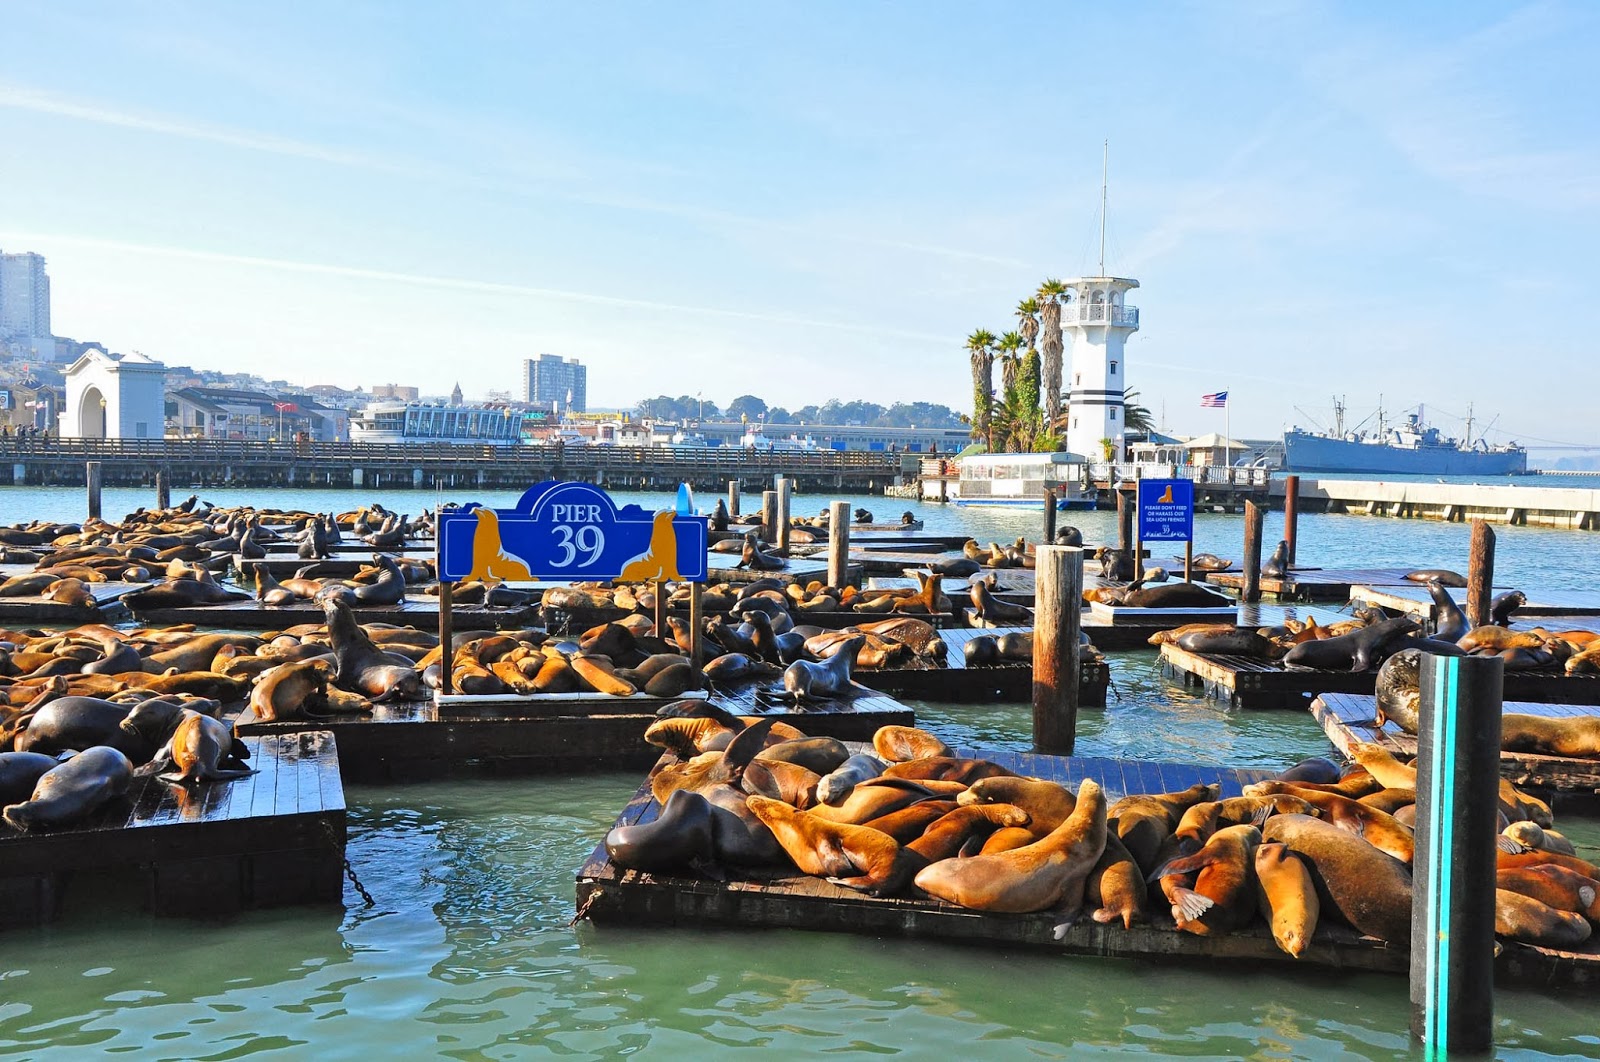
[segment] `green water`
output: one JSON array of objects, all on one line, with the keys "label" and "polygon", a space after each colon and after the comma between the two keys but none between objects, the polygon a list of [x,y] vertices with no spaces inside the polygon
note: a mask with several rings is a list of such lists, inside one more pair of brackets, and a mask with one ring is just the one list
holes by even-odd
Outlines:
[{"label": "green water", "polygon": [[[1409,1040],[1406,979],[1286,966],[1183,965],[1061,956],[817,932],[653,930],[567,925],[574,911],[574,873],[642,780],[631,772],[522,779],[475,779],[348,790],[351,861],[377,904],[368,910],[351,887],[341,907],[259,912],[221,923],[150,919],[122,882],[76,883],[63,920],[49,927],[0,932],[0,1057],[73,1059],[123,1053],[140,1058],[227,1059],[263,1055],[292,1058],[719,1057],[762,1046],[796,1057],[1081,1058],[1137,1051],[1150,1057],[1360,1059],[1421,1057]],[[1279,766],[1329,748],[1307,714],[1226,712],[1161,679],[1150,651],[1114,653],[1111,707],[1082,715],[1080,753],[1239,766]],[[1302,555],[1326,564],[1389,563],[1464,566],[1465,535],[1460,527],[1346,517],[1306,517],[1301,528]],[[1497,993],[1496,1054],[1506,1058],[1600,1058],[1600,1019],[1588,994],[1515,990]],[[1517,529],[1501,536],[1501,565],[1531,586],[1579,590],[1592,584],[1597,562],[1592,535]],[[1026,706],[915,704],[919,722],[957,744],[1023,749],[1029,744]],[[987,540],[1030,531],[1037,519],[1014,513],[978,514],[871,499],[881,518],[909,508],[926,514],[930,528],[963,526]],[[0,521],[78,515],[78,492],[0,489]],[[254,491],[255,503],[345,508],[372,495]],[[1238,536],[1238,517],[1202,517],[1197,548],[1226,554]],[[1600,824],[1564,817],[1557,824],[1581,844],[1600,845]],[[1073,514],[1092,539],[1109,530],[1109,514]],[[108,512],[133,507],[149,492],[108,492]],[[417,509],[417,495],[393,494],[384,503]],[[217,503],[244,500],[215,491]]]}]

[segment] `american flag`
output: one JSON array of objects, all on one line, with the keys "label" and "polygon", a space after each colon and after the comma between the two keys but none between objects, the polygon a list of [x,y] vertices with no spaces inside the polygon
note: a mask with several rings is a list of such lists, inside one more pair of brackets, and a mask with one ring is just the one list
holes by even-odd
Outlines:
[{"label": "american flag", "polygon": [[1216,393],[1203,395],[1200,403],[1202,408],[1225,408],[1228,395],[1228,391],[1222,391]]}]

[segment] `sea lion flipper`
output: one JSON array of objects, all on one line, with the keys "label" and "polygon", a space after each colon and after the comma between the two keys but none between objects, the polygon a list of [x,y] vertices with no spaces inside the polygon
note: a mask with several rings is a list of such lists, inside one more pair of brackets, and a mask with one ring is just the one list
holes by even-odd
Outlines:
[{"label": "sea lion flipper", "polygon": [[1213,900],[1187,888],[1176,887],[1172,890],[1173,896],[1173,914],[1175,921],[1181,923],[1198,920],[1215,905]]},{"label": "sea lion flipper", "polygon": [[1515,840],[1502,834],[1496,837],[1496,846],[1498,850],[1513,855],[1521,854],[1533,850],[1524,846]]},{"label": "sea lion flipper", "polygon": [[1578,892],[1578,896],[1581,903],[1586,907],[1592,906],[1594,904],[1597,894],[1594,886],[1584,885],[1579,887]]},{"label": "sea lion flipper", "polygon": [[721,779],[732,783],[738,780],[747,766],[765,746],[766,739],[776,721],[771,718],[766,718],[745,728],[732,740],[724,751],[720,766]]}]

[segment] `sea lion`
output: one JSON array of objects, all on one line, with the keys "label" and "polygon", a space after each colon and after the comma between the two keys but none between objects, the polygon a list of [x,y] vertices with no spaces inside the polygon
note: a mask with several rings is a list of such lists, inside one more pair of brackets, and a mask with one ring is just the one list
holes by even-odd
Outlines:
[{"label": "sea lion", "polygon": [[778,556],[765,553],[761,548],[756,534],[753,530],[744,536],[740,559],[735,568],[759,571],[774,571],[783,569],[786,565],[784,559]]},{"label": "sea lion", "polygon": [[903,886],[912,869],[912,860],[903,848],[888,835],[867,827],[823,820],[779,801],[760,796],[748,796],[746,805],[770,830],[783,850],[803,873],[825,877],[832,883],[876,895],[891,893]]},{"label": "sea lion", "polygon": [[1387,658],[1391,649],[1420,628],[1416,620],[1409,617],[1398,617],[1369,625],[1334,637],[1305,642],[1295,646],[1283,657],[1284,666],[1291,669],[1346,670],[1356,672],[1370,670]]},{"label": "sea lion", "polygon": [[787,667],[782,675],[785,693],[799,702],[831,699],[849,694],[852,686],[852,675],[856,653],[866,641],[865,636],[857,635],[849,638],[839,652],[825,662],[815,663],[799,660]]},{"label": "sea lion", "polygon": [[1255,864],[1258,906],[1281,950],[1298,959],[1310,944],[1320,913],[1318,895],[1309,869],[1304,859],[1281,842],[1262,843],[1255,852]]},{"label": "sea lion", "polygon": [[259,676],[249,698],[249,707],[257,722],[272,722],[302,719],[309,717],[308,707],[325,691],[329,678],[328,671],[316,661],[299,661],[279,665],[264,672]]},{"label": "sea lion", "polygon": [[1222,572],[1231,567],[1233,563],[1231,559],[1224,559],[1209,553],[1203,553],[1193,556],[1190,564],[1194,570],[1205,572]]},{"label": "sea lion", "polygon": [[692,789],[703,792],[718,784],[738,785],[747,766],[763,749],[776,721],[769,717],[747,726],[721,751],[704,753],[688,760],[661,765],[650,777],[652,793],[658,803],[664,804],[671,793],[680,789]]},{"label": "sea lion", "polygon": [[1245,656],[1263,660],[1272,658],[1274,647],[1272,642],[1253,629],[1228,627],[1228,628],[1191,631],[1176,638],[1173,642],[1177,647],[1187,651],[1204,654]]},{"label": "sea lion", "polygon": [[826,775],[843,763],[851,754],[846,745],[840,740],[830,737],[809,737],[782,741],[762,748],[756,758],[798,764],[819,775]]},{"label": "sea lion", "polygon": [[1040,841],[1002,853],[936,861],[916,874],[915,885],[932,896],[975,910],[1022,913],[1056,908],[1069,917],[1082,908],[1088,876],[1103,854],[1107,832],[1105,796],[1099,785],[1088,778],[1080,784],[1073,813]]},{"label": "sea lion", "polygon": [[817,797],[822,803],[837,806],[843,804],[856,785],[881,775],[887,765],[875,756],[857,752],[837,768],[821,778],[817,786]]},{"label": "sea lion", "polygon": [[98,745],[85,749],[41,776],[28,800],[4,807],[3,819],[16,830],[66,825],[90,815],[108,802],[126,792],[132,776],[132,765],[128,757],[116,748]]},{"label": "sea lion", "polygon": [[890,763],[903,762],[928,757],[950,757],[955,754],[942,740],[927,731],[907,726],[887,725],[879,728],[874,734],[872,743],[877,756],[882,760]]},{"label": "sea lion", "polygon": [[1052,544],[1060,546],[1083,547],[1083,538],[1080,529],[1070,525],[1057,528]]},{"label": "sea lion", "polygon": [[102,745],[112,747],[140,763],[145,762],[160,743],[160,738],[152,741],[140,733],[121,730],[120,725],[129,713],[129,705],[92,697],[68,696],[52,700],[40,707],[14,741],[16,751],[50,755]]},{"label": "sea lion", "polygon": [[1516,844],[1519,848],[1554,852],[1570,855],[1576,855],[1575,847],[1571,841],[1553,829],[1546,829],[1531,821],[1524,820],[1510,824],[1502,830],[1502,837]]},{"label": "sea lion", "polygon": [[1502,751],[1582,758],[1600,758],[1600,716],[1590,715],[1554,718],[1506,712],[1502,717]]},{"label": "sea lion", "polygon": [[973,559],[963,556],[959,556],[951,558],[941,558],[930,563],[929,568],[937,575],[942,577],[963,578],[976,574],[981,570],[981,565]]},{"label": "sea lion", "polygon": [[1287,540],[1281,540],[1267,561],[1262,566],[1260,575],[1270,578],[1283,578],[1290,570],[1288,545]]},{"label": "sea lion", "polygon": [[1199,583],[1177,581],[1137,589],[1126,595],[1121,602],[1122,607],[1155,608],[1215,608],[1232,607],[1237,603]]},{"label": "sea lion", "polygon": [[1559,909],[1525,894],[1498,887],[1495,894],[1495,936],[1520,942],[1550,948],[1569,949],[1587,940],[1592,932],[1592,925],[1583,915]]},{"label": "sea lion", "polygon": [[27,799],[34,789],[40,777],[61,763],[59,757],[30,752],[0,752],[0,806],[16,803]]},{"label": "sea lion", "polygon": [[1101,564],[1101,578],[1109,582],[1128,582],[1133,579],[1135,567],[1133,553],[1129,550],[1100,546],[1093,555]]},{"label": "sea lion", "polygon": [[1382,727],[1387,721],[1392,721],[1407,733],[1417,734],[1420,726],[1420,678],[1421,650],[1414,648],[1405,648],[1391,656],[1381,665],[1376,679],[1375,714],[1375,726]]},{"label": "sea lion", "polygon": [[713,823],[710,803],[699,793],[684,788],[672,792],[656,818],[648,823],[611,828],[604,837],[603,844],[611,862],[620,867],[649,872],[666,871],[710,862],[714,855]]},{"label": "sea lion", "polygon": [[1219,785],[1198,783],[1181,792],[1158,794],[1132,794],[1117,801],[1108,811],[1108,818],[1115,821],[1113,829],[1146,874],[1155,868],[1157,852],[1163,840],[1170,835],[1184,813],[1195,804],[1216,800],[1220,789]]},{"label": "sea lion", "polygon": [[[222,721],[189,709],[184,709],[172,735],[150,762],[158,771],[172,765],[176,771],[156,774],[160,780],[182,785],[237,779],[255,773],[239,762],[249,757],[249,749],[235,737],[232,727]],[[237,767],[225,766],[230,763],[240,763]]]},{"label": "sea lion", "polygon": [[1546,864],[1497,870],[1496,881],[1498,889],[1514,891],[1539,900],[1557,909],[1581,914],[1592,922],[1600,921],[1600,881],[1565,867],[1552,864]]},{"label": "sea lion", "polygon": [[963,647],[963,655],[965,666],[969,668],[996,666],[1002,663],[998,650],[998,638],[990,635],[979,635],[968,640]]},{"label": "sea lion", "polygon": [[1411,571],[1405,574],[1404,578],[1410,582],[1425,583],[1432,581],[1438,581],[1443,587],[1456,588],[1464,588],[1468,585],[1466,578],[1453,570],[1441,569],[1420,569]]},{"label": "sea lion", "polygon": [[1456,642],[1468,633],[1470,626],[1465,615],[1438,579],[1427,580],[1426,586],[1434,602],[1433,637],[1443,641]]},{"label": "sea lion", "polygon": [[1014,775],[998,775],[973,780],[967,790],[955,797],[959,805],[1004,804],[1021,808],[1029,817],[1029,827],[1035,839],[1040,839],[1055,829],[1070,816],[1076,805],[1076,798],[1072,792],[1056,782]]},{"label": "sea lion", "polygon": [[327,598],[322,602],[329,637],[336,661],[332,683],[351,692],[359,692],[376,702],[414,697],[421,689],[420,675],[410,659],[399,654],[379,650],[356,622],[349,605],[336,598]]},{"label": "sea lion", "polygon": [[1253,795],[1281,794],[1300,798],[1314,806],[1322,820],[1360,836],[1375,847],[1406,864],[1412,863],[1415,842],[1412,830],[1394,820],[1392,816],[1376,807],[1341,795],[1320,790],[1297,788],[1294,783],[1270,781],[1251,786]]},{"label": "sea lion", "polygon": [[1327,784],[1336,783],[1341,776],[1340,768],[1329,758],[1317,756],[1302,760],[1276,775],[1277,780],[1291,782],[1305,782]]},{"label": "sea lion", "polygon": [[979,618],[993,624],[1001,625],[1025,623],[1031,620],[1032,612],[1026,607],[997,600],[991,592],[988,579],[974,579],[971,584],[969,594],[974,610]]},{"label": "sea lion", "polygon": [[1142,921],[1147,892],[1143,872],[1114,832],[1107,830],[1104,849],[1086,881],[1086,902],[1092,906],[1091,917],[1095,922],[1105,924],[1120,920],[1127,930],[1137,921]]},{"label": "sea lion", "polygon": [[1165,883],[1175,875],[1194,875],[1193,885],[1165,885],[1172,907],[1172,915],[1179,929],[1201,936],[1222,935],[1242,927],[1252,919],[1257,909],[1257,899],[1253,886],[1255,850],[1261,841],[1261,832],[1255,825],[1237,825],[1217,830],[1196,853],[1170,862],[1156,873]]},{"label": "sea lion", "polygon": [[1491,600],[1489,622],[1494,625],[1508,628],[1512,614],[1526,604],[1526,596],[1521,590],[1511,590],[1496,596]]},{"label": "sea lion", "polygon": [[1319,899],[1357,930],[1397,945],[1409,942],[1412,899],[1411,871],[1404,863],[1378,850],[1365,840],[1334,825],[1308,816],[1291,814],[1270,817],[1262,829],[1263,840],[1281,842],[1310,863]]},{"label": "sea lion", "polygon": [[1457,642],[1458,646],[1469,653],[1485,649],[1499,652],[1510,649],[1538,649],[1543,643],[1543,637],[1532,632],[1513,632],[1505,627],[1492,624],[1487,624],[1472,629]]},{"label": "sea lion", "polygon": [[803,811],[817,804],[817,788],[822,776],[798,764],[780,760],[767,760],[758,756],[747,765],[741,777],[741,787],[746,794],[764,796],[780,800]]}]

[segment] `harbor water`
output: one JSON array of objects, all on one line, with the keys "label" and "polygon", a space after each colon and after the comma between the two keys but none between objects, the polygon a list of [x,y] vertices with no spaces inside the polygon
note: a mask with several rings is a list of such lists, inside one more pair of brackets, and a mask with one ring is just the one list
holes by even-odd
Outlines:
[{"label": "harbor water", "polygon": [[[891,1055],[910,1058],[1086,1058],[1136,1051],[1152,1058],[1421,1058],[1409,1037],[1405,978],[1307,969],[1097,959],[820,932],[573,927],[574,873],[637,787],[638,774],[617,772],[349,787],[351,863],[376,904],[347,887],[344,906],[254,913],[224,921],[154,920],[117,882],[81,882],[69,896],[66,918],[50,927],[0,932],[0,1057],[66,1059],[118,1054],[139,1058],[340,1058],[719,1057],[762,1046],[793,1057]],[[1225,711],[1162,679],[1147,650],[1111,653],[1114,688],[1109,708],[1082,714],[1078,749],[1084,755],[1275,768],[1330,748],[1307,713]],[[1326,567],[1466,567],[1467,526],[1337,515],[1305,515],[1300,520],[1299,561]],[[1600,1058],[1600,1025],[1588,995],[1506,988],[1495,999],[1498,1058]],[[1600,540],[1593,533],[1499,526],[1496,584],[1534,589],[1592,589],[1600,580]],[[1030,710],[1023,704],[955,705],[913,702],[920,723],[955,744],[1027,749]],[[1039,514],[961,509],[855,496],[887,524],[909,509],[932,531],[965,532],[985,543],[1038,534]],[[439,503],[433,492],[214,490],[202,494],[213,503],[343,510],[374,501],[407,513]],[[82,518],[82,490],[0,487],[0,521]],[[1243,518],[1203,513],[1197,520],[1195,550],[1238,559]],[[1114,537],[1114,513],[1060,514],[1096,543]],[[1581,844],[1600,847],[1600,824],[1563,815],[1557,825]],[[106,490],[108,516],[152,502],[150,490]],[[815,514],[831,497],[797,496],[795,513]],[[446,498],[508,507],[514,494]],[[618,495],[648,505],[670,505],[669,495]],[[1281,515],[1268,514],[1266,543],[1276,542]]]}]

